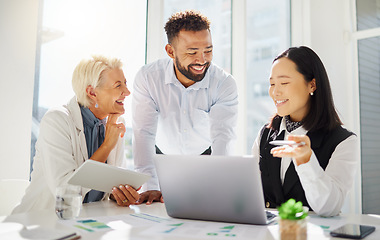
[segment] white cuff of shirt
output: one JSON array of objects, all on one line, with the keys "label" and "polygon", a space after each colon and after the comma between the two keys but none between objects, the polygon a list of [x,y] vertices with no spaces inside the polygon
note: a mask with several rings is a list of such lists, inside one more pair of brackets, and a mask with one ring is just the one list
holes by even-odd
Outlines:
[{"label": "white cuff of shirt", "polygon": [[309,182],[313,182],[318,181],[318,180],[323,174],[323,170],[319,164],[319,163],[316,156],[312,150],[312,154],[310,158],[309,162],[297,166],[294,159],[292,159],[294,163],[295,167],[295,169],[298,173],[299,177],[303,183]]},{"label": "white cuff of shirt", "polygon": [[152,190],[156,190],[160,191],[160,188],[158,183],[158,179],[154,177],[153,177],[149,179],[147,183],[143,184],[142,190],[145,191]]}]

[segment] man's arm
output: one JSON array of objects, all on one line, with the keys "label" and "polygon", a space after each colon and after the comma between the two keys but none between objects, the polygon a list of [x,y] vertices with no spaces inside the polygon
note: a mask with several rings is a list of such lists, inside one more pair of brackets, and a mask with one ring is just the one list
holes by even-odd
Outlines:
[{"label": "man's arm", "polygon": [[212,146],[212,155],[232,155],[233,144],[236,137],[236,130],[238,111],[238,98],[236,82],[230,74],[218,87],[216,94],[216,98],[217,100],[210,110],[210,122]]},{"label": "man's arm", "polygon": [[134,88],[132,102],[132,109],[133,119],[132,123],[134,136],[133,139],[133,147],[134,163],[136,171],[148,174],[153,177],[143,186],[143,190],[157,190],[159,189],[157,177],[152,158],[155,153],[155,138],[157,129],[158,113],[156,106],[149,91],[146,77],[141,70],[137,74],[134,83]]}]

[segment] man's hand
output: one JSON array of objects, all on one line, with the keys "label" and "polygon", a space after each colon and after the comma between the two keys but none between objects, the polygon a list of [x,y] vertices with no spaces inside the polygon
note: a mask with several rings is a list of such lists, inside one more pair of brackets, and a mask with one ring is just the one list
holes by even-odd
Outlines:
[{"label": "man's hand", "polygon": [[135,204],[141,204],[145,202],[146,202],[147,206],[148,205],[152,204],[152,202],[159,202],[164,203],[164,201],[161,192],[157,190],[150,190],[142,193],[141,193],[138,200]]}]

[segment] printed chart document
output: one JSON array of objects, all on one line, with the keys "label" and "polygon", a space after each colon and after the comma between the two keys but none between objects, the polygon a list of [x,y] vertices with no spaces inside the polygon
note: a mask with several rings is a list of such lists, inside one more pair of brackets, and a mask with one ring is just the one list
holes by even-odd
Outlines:
[{"label": "printed chart document", "polygon": [[130,229],[133,227],[144,227],[153,225],[159,223],[173,221],[169,218],[164,218],[152,215],[145,213],[130,213],[132,214],[127,214],[111,216],[102,216],[96,217],[75,219],[69,220],[60,220],[59,222],[64,225],[72,227],[81,232],[85,233],[100,232],[116,230],[123,230]]},{"label": "printed chart document", "polygon": [[256,225],[240,224],[228,223],[205,221],[176,221],[169,223],[160,223],[153,226],[140,233],[145,236],[162,236],[165,240],[165,236],[188,237],[190,236],[194,238],[205,239],[237,239],[241,240],[264,239],[273,239],[272,233],[269,231],[268,226]]}]

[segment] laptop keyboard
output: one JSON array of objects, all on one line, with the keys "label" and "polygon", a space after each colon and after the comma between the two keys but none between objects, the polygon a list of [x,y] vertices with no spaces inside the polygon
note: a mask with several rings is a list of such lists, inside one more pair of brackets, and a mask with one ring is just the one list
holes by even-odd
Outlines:
[{"label": "laptop keyboard", "polygon": [[276,215],[268,211],[266,211],[267,219],[268,221],[271,220],[276,217]]}]

